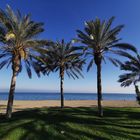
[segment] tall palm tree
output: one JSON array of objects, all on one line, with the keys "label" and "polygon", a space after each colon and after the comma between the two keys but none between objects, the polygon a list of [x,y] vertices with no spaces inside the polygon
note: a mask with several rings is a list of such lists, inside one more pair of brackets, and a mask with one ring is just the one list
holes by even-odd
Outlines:
[{"label": "tall palm tree", "polygon": [[125,52],[121,54],[128,58],[128,60],[121,64],[120,68],[122,69],[120,70],[127,71],[127,73],[125,73],[119,76],[119,78],[118,82],[120,82],[122,87],[126,87],[132,85],[133,83],[135,87],[135,91],[137,95],[137,100],[140,101],[140,93],[137,83],[140,82],[140,56],[137,51],[135,54],[136,55],[127,54],[129,53]]},{"label": "tall palm tree", "polygon": [[51,72],[55,72],[59,71],[60,83],[61,102],[61,108],[65,107],[64,106],[64,96],[63,87],[64,77],[66,73],[68,76],[74,78],[72,79],[79,78],[79,76],[83,76],[81,72],[82,72],[82,67],[84,63],[84,60],[81,59],[81,53],[77,50],[81,49],[78,47],[74,47],[72,43],[71,42],[67,43],[63,42],[65,41],[63,40],[60,42],[55,42],[47,49],[46,54],[44,52],[41,57],[40,57],[42,61],[40,61],[41,67],[43,67],[42,71],[44,74],[48,74]]},{"label": "tall palm tree", "polygon": [[0,39],[1,43],[0,50],[0,56],[1,60],[0,65],[0,69],[4,67],[3,66],[7,65],[7,66],[11,65],[12,67],[12,75],[11,84],[10,88],[6,114],[7,118],[11,118],[12,112],[13,102],[15,89],[16,83],[16,79],[17,75],[21,72],[22,68],[22,66],[25,66],[30,79],[32,75],[30,67],[32,66],[39,76],[39,67],[34,60],[35,60],[36,53],[41,51],[40,47],[46,44],[47,41],[43,40],[37,40],[36,37],[38,34],[44,31],[42,23],[37,23],[31,20],[29,15],[22,16],[20,12],[19,11],[15,12],[8,5],[5,11],[1,9],[0,10]]},{"label": "tall palm tree", "polygon": [[[117,44],[120,39],[117,36],[124,26],[122,25],[117,26],[113,28],[112,27],[112,23],[114,19],[114,16],[107,21],[101,21],[100,19],[96,18],[94,22],[93,20],[87,22],[86,21],[84,31],[77,30],[78,37],[77,41],[79,41],[84,44],[85,44],[85,48],[84,49],[86,52],[86,56],[91,56],[91,60],[87,68],[88,71],[92,66],[94,62],[95,63],[97,67],[97,88],[98,100],[98,104],[99,116],[103,116],[103,112],[101,100],[102,100],[102,90],[101,73],[102,67],[101,67],[103,59],[105,62],[105,58],[106,58],[112,62],[113,64],[117,66],[120,62],[116,59],[111,57],[111,54],[120,54],[120,51],[123,50],[130,50],[128,49],[135,51],[135,48],[132,46],[128,44],[122,43]],[[110,56],[106,55],[109,54],[110,54]]]}]

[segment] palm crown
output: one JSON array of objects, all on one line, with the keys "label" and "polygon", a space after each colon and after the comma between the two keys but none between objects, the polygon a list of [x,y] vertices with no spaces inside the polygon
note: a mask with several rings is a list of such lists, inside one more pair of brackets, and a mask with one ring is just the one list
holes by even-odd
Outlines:
[{"label": "palm crown", "polygon": [[64,75],[64,70],[68,76],[74,78],[74,79],[79,77],[77,76],[79,75],[83,77],[81,72],[84,61],[80,56],[81,56],[81,53],[76,51],[80,49],[79,47],[74,47],[71,42],[67,43],[63,42],[65,41],[63,40],[60,42],[56,42],[52,44],[52,45],[47,48],[46,53],[47,54],[42,54],[40,63],[44,68],[45,69],[41,72],[46,73],[53,71],[60,71],[60,76],[63,72]]},{"label": "palm crown", "polygon": [[129,60],[124,62],[124,63],[121,64],[121,70],[126,71],[127,71],[127,73],[120,75],[119,78],[118,82],[120,82],[122,87],[130,86],[132,84],[136,85],[138,81],[139,83],[140,79],[140,56],[137,52],[136,55],[132,55],[125,52],[124,54],[128,59],[129,57]]},{"label": "palm crown", "polygon": [[111,28],[112,23],[114,20],[114,16],[107,21],[101,21],[97,17],[95,21],[92,20],[85,23],[84,33],[83,31],[77,30],[78,35],[79,39],[75,39],[86,45],[83,50],[87,50],[86,53],[87,56],[93,56],[88,66],[87,70],[89,70],[94,62],[97,64],[100,59],[101,61],[107,59],[113,63],[117,67],[120,62],[115,58],[113,58],[107,55],[108,53],[115,54],[120,54],[121,56],[121,51],[124,50],[131,50],[135,52],[137,50],[132,45],[125,43],[118,43],[121,39],[117,37],[117,36],[124,26],[125,25],[121,25],[114,27],[116,28]]},{"label": "palm crown", "polygon": [[0,49],[1,52],[0,57],[2,60],[0,63],[0,68],[1,68],[7,64],[8,67],[12,62],[12,68],[15,68],[16,71],[19,72],[22,70],[22,61],[24,62],[26,69],[28,73],[29,77],[31,77],[31,71],[30,66],[34,66],[33,67],[38,74],[39,74],[37,68],[37,67],[33,62],[34,57],[33,56],[37,54],[37,52],[41,51],[42,50],[38,47],[45,45],[47,42],[44,40],[38,40],[34,37],[40,33],[44,31],[42,23],[37,23],[31,20],[29,15],[22,16],[20,12],[18,10],[16,14],[12,10],[8,5],[5,12],[1,8],[0,11],[0,40],[2,43]]}]

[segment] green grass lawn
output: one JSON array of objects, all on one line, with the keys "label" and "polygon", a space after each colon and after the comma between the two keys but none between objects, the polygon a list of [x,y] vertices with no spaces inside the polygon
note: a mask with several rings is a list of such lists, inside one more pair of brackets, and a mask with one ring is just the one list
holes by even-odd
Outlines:
[{"label": "green grass lawn", "polygon": [[13,118],[8,121],[4,119],[4,115],[0,117],[0,140],[103,140],[140,140],[140,108],[104,108],[104,118],[97,117],[97,108],[66,108],[62,109],[58,108],[42,108],[40,109],[29,110],[13,113]]}]

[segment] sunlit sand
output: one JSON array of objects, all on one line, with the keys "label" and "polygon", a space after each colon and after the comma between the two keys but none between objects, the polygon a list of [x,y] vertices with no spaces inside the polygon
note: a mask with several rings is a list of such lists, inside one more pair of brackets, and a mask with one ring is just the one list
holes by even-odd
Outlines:
[{"label": "sunlit sand", "polygon": [[[49,107],[60,107],[60,101],[58,100],[48,100],[32,101],[34,100],[30,101],[17,100],[15,101],[14,102],[14,107],[13,112],[18,111],[30,108],[34,108]],[[103,106],[106,107],[140,107],[140,106],[136,101],[116,100],[112,100],[108,101],[107,100],[103,101]],[[97,107],[97,101],[95,100],[66,100],[65,103],[65,107]],[[7,101],[0,101],[0,112],[4,113],[6,111],[6,107]]]}]

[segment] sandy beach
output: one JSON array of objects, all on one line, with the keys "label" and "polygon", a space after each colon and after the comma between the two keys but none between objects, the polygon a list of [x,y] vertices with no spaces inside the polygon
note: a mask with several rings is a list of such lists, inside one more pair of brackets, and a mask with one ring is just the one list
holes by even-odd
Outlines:
[{"label": "sandy beach", "polygon": [[[59,107],[60,105],[60,101],[58,100],[48,100],[32,101],[19,100],[17,101],[18,100],[14,101],[14,107],[13,111],[15,112],[16,111],[20,111],[26,109],[32,108],[49,107]],[[119,101],[113,100],[109,101],[111,100],[107,100],[103,101],[103,106],[106,107],[140,107],[136,101],[132,101],[120,100]],[[65,107],[96,107],[97,105],[97,101],[95,100],[66,100],[65,103]],[[0,113],[5,113],[6,109],[6,107],[7,101],[0,101]]]}]

